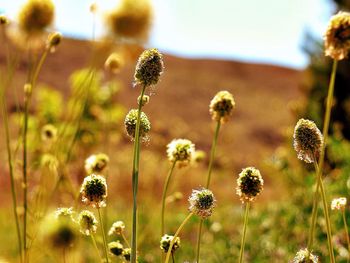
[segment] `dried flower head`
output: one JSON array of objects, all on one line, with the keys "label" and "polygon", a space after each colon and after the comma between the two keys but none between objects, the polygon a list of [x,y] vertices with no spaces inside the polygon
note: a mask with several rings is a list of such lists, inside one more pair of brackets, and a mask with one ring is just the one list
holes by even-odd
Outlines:
[{"label": "dried flower head", "polygon": [[84,178],[83,184],[82,184],[80,192],[82,196],[82,200],[85,204],[90,205],[97,208],[104,207],[106,206],[105,200],[107,196],[107,186],[105,178],[99,175],[92,174]]},{"label": "dried flower head", "polygon": [[124,254],[123,253],[124,248],[122,244],[121,245],[120,241],[113,241],[115,242],[111,242],[108,244],[108,248],[110,252],[110,253],[116,256],[120,256]]},{"label": "dried flower head", "polygon": [[1,14],[0,17],[0,26],[7,25],[11,22],[9,20],[6,15]]},{"label": "dried flower head", "polygon": [[347,203],[347,199],[345,197],[341,197],[339,198],[333,199],[331,203],[331,209],[334,210],[335,210],[335,209],[344,211],[345,208]]},{"label": "dried flower head", "polygon": [[50,124],[47,124],[43,126],[41,130],[41,139],[45,142],[52,142],[56,140],[57,138],[57,129],[54,125]]},{"label": "dried flower head", "polygon": [[341,11],[335,15],[331,18],[326,31],[324,35],[325,47],[325,55],[331,57],[336,60],[341,60],[347,57],[350,49],[350,13]]},{"label": "dried flower head", "polygon": [[93,213],[87,210],[84,210],[79,214],[78,221],[80,228],[80,232],[83,234],[88,236],[92,234],[96,233],[98,223]]},{"label": "dried flower head", "polygon": [[28,34],[41,32],[54,21],[54,3],[50,0],[29,0],[22,8],[19,14],[18,20],[19,26],[22,30]]},{"label": "dried flower head", "polygon": [[[134,139],[135,137],[136,124],[137,124],[138,111],[137,109],[133,109],[129,111],[129,112],[126,116],[124,123],[125,125],[126,131],[129,136]],[[140,138],[145,141],[149,140],[147,135],[151,128],[151,124],[147,117],[147,115],[143,112],[141,112],[140,119]]]},{"label": "dried flower head", "polygon": [[140,0],[136,1],[132,0],[122,0],[118,6],[108,14],[106,19],[107,25],[112,34],[114,34],[116,38],[120,38],[133,39],[137,41],[144,41],[148,36],[149,31],[152,19],[152,9],[149,0]]},{"label": "dried flower head", "polygon": [[264,182],[259,170],[253,167],[248,167],[244,169],[243,169],[239,176],[237,180],[237,184],[236,193],[239,195],[240,199],[243,203],[248,202],[254,201],[256,197],[260,194],[263,189],[263,186]]},{"label": "dried flower head", "polygon": [[49,34],[47,40],[46,47],[51,53],[55,52],[57,46],[61,43],[62,39],[62,34],[58,32],[54,32]]},{"label": "dried flower head", "polygon": [[114,222],[108,233],[108,235],[120,235],[124,232],[125,226],[124,222],[122,221],[117,221],[115,222]]},{"label": "dried flower head", "polygon": [[317,263],[319,262],[318,257],[314,255],[310,252],[309,252],[307,248],[303,249],[300,249],[297,253],[294,259],[293,259],[292,263],[305,263],[309,262],[313,263]]},{"label": "dried flower head", "polygon": [[233,108],[235,106],[235,102],[233,96],[230,92],[226,91],[219,91],[214,97],[211,101],[209,107],[209,111],[212,116],[212,119],[216,121],[221,121],[221,123],[223,123],[227,122],[229,118],[232,114]]},{"label": "dried flower head", "polygon": [[210,190],[203,188],[199,190],[192,190],[192,193],[188,200],[190,205],[189,207],[189,211],[197,215],[203,219],[205,219],[212,215],[213,208],[214,208],[216,204],[216,200],[213,194]]},{"label": "dried flower head", "polygon": [[294,149],[296,150],[298,158],[308,163],[316,162],[315,158],[318,158],[319,155],[323,146],[323,137],[320,131],[314,122],[309,120],[304,119],[300,119],[295,126],[293,138],[294,138]]},{"label": "dried flower head", "polygon": [[190,140],[184,139],[173,139],[167,146],[167,152],[168,160],[173,163],[174,162],[178,162],[176,163],[180,166],[178,167],[183,167],[189,165],[194,154],[195,150],[195,146]]},{"label": "dried flower head", "polygon": [[124,248],[122,254],[123,256],[126,261],[130,261],[131,257],[131,248]]},{"label": "dried flower head", "polygon": [[106,154],[102,153],[98,153],[100,154],[95,154],[88,157],[85,161],[85,170],[87,174],[95,173],[99,173],[103,171],[107,166],[109,162],[109,158]]},{"label": "dried flower head", "polygon": [[116,74],[120,72],[120,71],[123,67],[125,63],[124,60],[120,54],[116,53],[111,53],[113,54],[110,54],[105,63],[104,66],[106,70],[107,71],[111,73]]},{"label": "dried flower head", "polygon": [[140,105],[140,102],[142,107],[148,104],[150,100],[150,96],[146,95],[143,95],[142,100],[143,101],[139,101],[141,100],[141,96],[138,97],[137,100],[138,105]]},{"label": "dried flower head", "polygon": [[147,87],[157,84],[162,73],[164,67],[162,54],[156,49],[149,49],[144,51],[140,56],[137,63],[135,71],[134,78],[136,84],[141,85]]},{"label": "dried flower head", "polygon": [[72,207],[68,208],[64,208],[66,207],[62,208],[58,208],[55,212],[55,216],[57,219],[61,219],[65,218],[68,219],[73,220],[73,214],[74,212]]},{"label": "dried flower head", "polygon": [[[171,243],[175,236],[166,234],[164,235],[163,235],[160,241],[160,246],[161,250],[163,250],[166,254],[168,251]],[[178,237],[176,237],[173,245],[171,251],[171,253],[174,253],[180,246],[180,238]]]}]

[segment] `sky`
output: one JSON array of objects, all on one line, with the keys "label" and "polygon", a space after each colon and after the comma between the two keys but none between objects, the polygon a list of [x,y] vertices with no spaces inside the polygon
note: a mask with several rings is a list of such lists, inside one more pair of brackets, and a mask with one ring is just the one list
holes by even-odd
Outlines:
[{"label": "sky", "polygon": [[[155,47],[164,52],[180,56],[194,58],[218,58],[238,60],[248,62],[273,64],[296,68],[302,68],[307,65],[308,59],[301,49],[305,34],[308,30],[321,39],[334,8],[328,0],[194,0],[150,0],[153,2],[155,18],[153,23],[153,27],[148,47]],[[65,35],[80,38],[91,38],[92,15],[89,11],[90,2],[86,0],[53,0],[56,6],[56,14],[55,27]],[[4,13],[15,19],[19,9],[27,0],[0,0],[0,13]],[[119,0],[98,0],[100,13],[104,13],[109,9],[118,5]],[[97,34],[103,34],[103,17],[98,17]]]}]

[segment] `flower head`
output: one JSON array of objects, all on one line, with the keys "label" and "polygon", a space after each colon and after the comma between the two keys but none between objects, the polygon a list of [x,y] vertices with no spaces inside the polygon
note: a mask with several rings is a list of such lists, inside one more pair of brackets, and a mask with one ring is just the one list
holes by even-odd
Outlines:
[{"label": "flower head", "polygon": [[256,197],[260,194],[263,189],[263,186],[264,182],[259,170],[253,167],[248,167],[244,169],[243,169],[239,176],[237,180],[237,184],[236,193],[239,195],[240,199],[243,203],[245,202],[249,202],[254,201]]},{"label": "flower head", "polygon": [[124,61],[120,54],[116,53],[112,53],[107,59],[104,65],[104,66],[107,71],[112,73],[115,74],[119,73],[122,68],[123,67],[125,62]]},{"label": "flower head", "polygon": [[100,153],[99,154],[95,154],[88,157],[85,161],[85,170],[87,174],[95,173],[99,173],[103,171],[107,166],[109,162],[109,158],[106,154]]},{"label": "flower head", "polygon": [[115,242],[110,242],[108,245],[108,246],[110,253],[116,256],[121,256],[123,253],[124,248],[122,244],[121,245],[120,241],[113,241]]},{"label": "flower head", "polygon": [[197,215],[203,219],[205,219],[212,215],[213,208],[214,208],[216,204],[216,200],[213,194],[210,190],[203,188],[199,190],[192,190],[192,193],[188,200],[190,205],[189,207],[189,211]]},{"label": "flower head", "polygon": [[[129,111],[129,112],[126,116],[124,123],[125,125],[126,131],[129,136],[134,139],[135,137],[136,125],[137,123],[138,111],[137,109],[133,109]],[[143,112],[141,112],[140,119],[140,138],[144,140],[145,141],[147,141],[148,137],[147,135],[151,128],[151,124],[147,117],[147,115]]]},{"label": "flower head", "polygon": [[53,23],[54,15],[54,5],[51,0],[29,0],[23,7],[20,12],[18,22],[21,29],[28,34],[41,32],[48,26]]},{"label": "flower head", "polygon": [[43,126],[41,130],[41,137],[44,142],[52,142],[56,140],[57,138],[57,129],[54,125],[50,124],[47,124]]},{"label": "flower head", "polygon": [[46,47],[51,53],[55,52],[57,46],[61,43],[62,39],[62,34],[58,32],[52,32],[54,33],[50,33],[47,39]]},{"label": "flower head", "polygon": [[107,186],[105,178],[99,175],[92,174],[84,178],[83,184],[82,184],[80,192],[82,196],[82,201],[86,204],[98,208],[106,206],[105,200],[107,196]]},{"label": "flower head", "polygon": [[6,15],[1,14],[0,17],[0,26],[7,25],[11,22],[9,20]]},{"label": "flower head", "polygon": [[209,111],[212,116],[212,120],[219,121],[220,119],[221,123],[223,123],[227,122],[229,118],[232,114],[233,107],[235,106],[235,102],[233,96],[230,92],[226,91],[219,91],[214,97],[211,101],[209,107]]},{"label": "flower head", "polygon": [[137,84],[147,87],[157,84],[162,73],[164,68],[163,61],[163,57],[161,53],[156,49],[148,49],[143,52],[140,56],[137,63],[134,76],[135,82]]},{"label": "flower head", "polygon": [[130,261],[131,257],[131,248],[124,248],[122,254],[123,256],[126,261]]},{"label": "flower head", "polygon": [[184,139],[173,139],[167,146],[167,155],[170,162],[177,162],[180,168],[181,167],[186,166],[190,163],[195,151],[195,146],[190,140]]},{"label": "flower head", "polygon": [[96,233],[97,227],[97,221],[93,213],[87,210],[83,210],[79,215],[78,220],[78,222],[80,226],[80,232],[83,234],[88,236],[94,233]]},{"label": "flower head", "polygon": [[146,95],[143,95],[142,100],[143,101],[139,101],[141,100],[141,96],[138,97],[137,100],[138,105],[140,105],[140,102],[142,107],[148,104],[150,100],[150,96]]},{"label": "flower head", "polygon": [[292,263],[305,263],[309,262],[313,263],[317,263],[319,262],[318,257],[314,255],[310,252],[309,252],[307,248],[303,249],[300,249],[297,253],[294,259],[293,259]]},{"label": "flower head", "polygon": [[58,208],[55,212],[55,216],[57,219],[61,219],[65,218],[68,219],[73,220],[73,214],[74,212],[72,207],[68,208],[64,207],[65,208]]},{"label": "flower head", "polygon": [[108,233],[108,235],[119,235],[124,232],[125,226],[124,222],[122,221],[117,221],[115,222],[114,222]]},{"label": "flower head", "polygon": [[324,36],[325,46],[325,55],[331,57],[336,60],[341,60],[347,57],[350,49],[350,13],[341,11],[335,15],[331,18]]},{"label": "flower head", "polygon": [[295,126],[293,138],[294,138],[294,148],[296,151],[299,159],[304,161],[308,163],[312,163],[319,155],[321,151],[323,144],[323,137],[320,131],[314,122],[309,120],[304,119],[300,119]]},{"label": "flower head", "polygon": [[331,209],[333,210],[337,209],[338,210],[342,210],[342,212],[345,208],[347,203],[347,199],[344,197],[340,197],[342,198],[337,198],[332,200],[331,205]]},{"label": "flower head", "polygon": [[[163,235],[160,241],[160,247],[166,254],[168,251],[171,243],[175,236],[166,234],[164,235]],[[171,252],[174,253],[180,246],[180,238],[178,237],[176,237],[173,245],[172,248]]]}]

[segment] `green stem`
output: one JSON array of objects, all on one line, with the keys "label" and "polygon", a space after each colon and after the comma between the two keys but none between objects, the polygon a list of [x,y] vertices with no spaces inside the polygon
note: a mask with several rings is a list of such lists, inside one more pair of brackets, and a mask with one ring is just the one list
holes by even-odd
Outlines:
[{"label": "green stem", "polygon": [[[135,135],[133,155],[133,169],[132,174],[133,196],[133,208],[132,231],[132,237],[131,258],[131,263],[136,263],[137,243],[137,201],[138,179],[139,168],[140,148],[140,142],[139,138],[140,130],[140,119],[141,115],[142,103],[139,103],[138,108],[138,113],[136,126],[135,131]],[[140,97],[140,102],[141,100],[142,102],[146,87],[147,86],[143,86]]]},{"label": "green stem", "polygon": [[348,258],[347,262],[349,262],[350,258],[350,241],[349,236],[347,223],[345,215],[345,209],[343,209],[342,212],[342,214],[344,225],[346,236],[348,248]]},{"label": "green stem", "polygon": [[123,232],[122,231],[121,235],[124,241],[129,248],[130,248],[130,245]]},{"label": "green stem", "polygon": [[171,168],[169,171],[164,185],[162,197],[162,202],[161,219],[161,235],[162,237],[165,233],[164,226],[164,222],[165,206],[165,202],[166,196],[170,181],[172,175],[177,161],[176,159],[172,164]]},{"label": "green stem", "polygon": [[96,241],[93,234],[91,232],[91,236],[90,234],[92,241],[92,242],[97,253],[102,263],[102,261],[103,261],[98,248],[97,245]]},{"label": "green stem", "polygon": [[197,242],[196,257],[196,262],[199,263],[200,259],[200,251],[201,237],[203,222],[204,220],[201,218],[200,220],[198,233]]},{"label": "green stem", "polygon": [[108,259],[108,251],[106,239],[105,233],[103,225],[104,225],[102,219],[101,215],[100,208],[97,208],[98,212],[99,219],[101,227],[103,240],[104,246],[104,250],[106,261],[107,263],[109,262]]},{"label": "green stem", "polygon": [[246,233],[248,222],[249,210],[250,206],[250,202],[247,202],[246,205],[245,213],[244,218],[244,222],[243,233],[241,243],[239,259],[239,263],[241,263],[243,262],[243,258],[245,245],[246,237]]},{"label": "green stem", "polygon": [[184,220],[181,224],[180,227],[179,227],[174,235],[174,236],[170,244],[168,251],[166,255],[166,258],[165,263],[168,263],[169,262],[172,249],[173,246],[176,240],[176,236],[177,238],[180,232],[184,226],[193,215],[192,211]]}]

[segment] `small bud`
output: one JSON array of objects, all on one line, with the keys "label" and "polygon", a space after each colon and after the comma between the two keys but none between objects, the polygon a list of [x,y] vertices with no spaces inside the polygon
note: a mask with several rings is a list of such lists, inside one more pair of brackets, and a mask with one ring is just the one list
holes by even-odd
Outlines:
[{"label": "small bud", "polygon": [[114,222],[108,233],[108,235],[120,235],[124,232],[125,226],[124,222],[122,221],[117,221],[115,222]]},{"label": "small bud", "polygon": [[179,166],[179,167],[183,167],[189,165],[191,161],[193,155],[195,151],[195,146],[190,140],[184,139],[173,139],[167,146],[167,152],[168,160],[172,163],[176,161]]},{"label": "small bud", "polygon": [[41,130],[41,137],[42,141],[47,142],[52,142],[56,140],[57,138],[57,128],[51,124],[47,124],[43,126]]},{"label": "small bud", "polygon": [[58,32],[52,32],[54,33],[50,33],[48,37],[46,46],[48,50],[50,50],[51,53],[55,52],[56,47],[61,43],[62,39],[62,34]]},{"label": "small bud", "polygon": [[116,53],[112,53],[107,59],[104,65],[104,66],[107,71],[112,73],[115,74],[119,73],[120,71],[123,67],[125,63],[123,59],[120,54]]},{"label": "small bud", "polygon": [[197,215],[203,219],[205,219],[211,216],[213,209],[214,208],[216,204],[216,200],[213,194],[210,190],[203,188],[199,190],[192,190],[192,193],[188,200],[190,204],[189,209],[189,211]]},{"label": "small bud", "polygon": [[[125,125],[126,131],[129,136],[134,139],[135,137],[136,124],[137,124],[138,111],[137,109],[133,109],[129,111],[129,112],[126,116],[124,123]],[[140,138],[145,141],[149,140],[147,135],[151,128],[151,126],[150,122],[147,117],[147,115],[143,112],[141,112],[140,119]]]},{"label": "small bud", "polygon": [[300,249],[297,253],[294,259],[293,259],[292,263],[304,263],[308,262],[313,263],[317,263],[319,262],[318,257],[314,255],[310,252],[309,252],[307,248],[303,249]]},{"label": "small bud", "polygon": [[212,119],[216,121],[221,121],[221,123],[223,123],[227,122],[229,118],[232,114],[233,109],[235,105],[235,102],[232,94],[227,91],[219,91],[214,97],[211,101],[209,107],[209,111],[212,116]]},{"label": "small bud", "polygon": [[237,185],[236,192],[239,196],[242,203],[254,201],[258,195],[262,192],[264,182],[259,170],[253,167],[248,167],[244,169],[243,169],[239,176],[237,180]]},{"label": "small bud", "polygon": [[114,241],[116,242],[111,242],[108,244],[108,248],[111,254],[116,255],[114,256],[119,256],[123,255],[123,251],[124,249],[123,245],[119,242],[121,241]]},{"label": "small bud", "polygon": [[342,198],[337,198],[332,200],[331,205],[331,209],[334,210],[339,210],[344,211],[347,203],[347,199],[344,197],[340,197]]},{"label": "small bud", "polygon": [[32,85],[30,83],[26,83],[24,86],[24,94],[27,98],[31,96],[32,92]]},{"label": "small bud", "polygon": [[97,227],[97,221],[93,213],[87,210],[83,210],[79,215],[78,220],[78,222],[80,226],[80,232],[83,234],[88,236],[92,234],[96,233]]},{"label": "small bud", "polygon": [[[161,250],[163,250],[166,254],[168,251],[171,243],[175,236],[166,234],[164,235],[163,235],[160,241],[160,246]],[[180,246],[180,238],[178,237],[176,237],[173,245],[171,251],[171,253],[174,253]]]},{"label": "small bud", "polygon": [[[148,104],[150,100],[150,97],[147,95],[143,95],[142,101],[141,103],[141,107],[142,107]],[[139,104],[140,106],[140,101],[141,97],[140,95],[137,99],[138,106]]]},{"label": "small bud", "polygon": [[97,173],[101,173],[107,166],[109,162],[109,158],[106,154],[100,153],[99,154],[95,154],[88,157],[85,161],[85,170],[87,174]]},{"label": "small bud", "polygon": [[82,196],[82,202],[93,207],[99,208],[101,207],[105,207],[106,205],[105,201],[107,196],[107,186],[105,178],[99,175],[92,174],[84,178],[83,184],[82,184],[80,192]]}]

